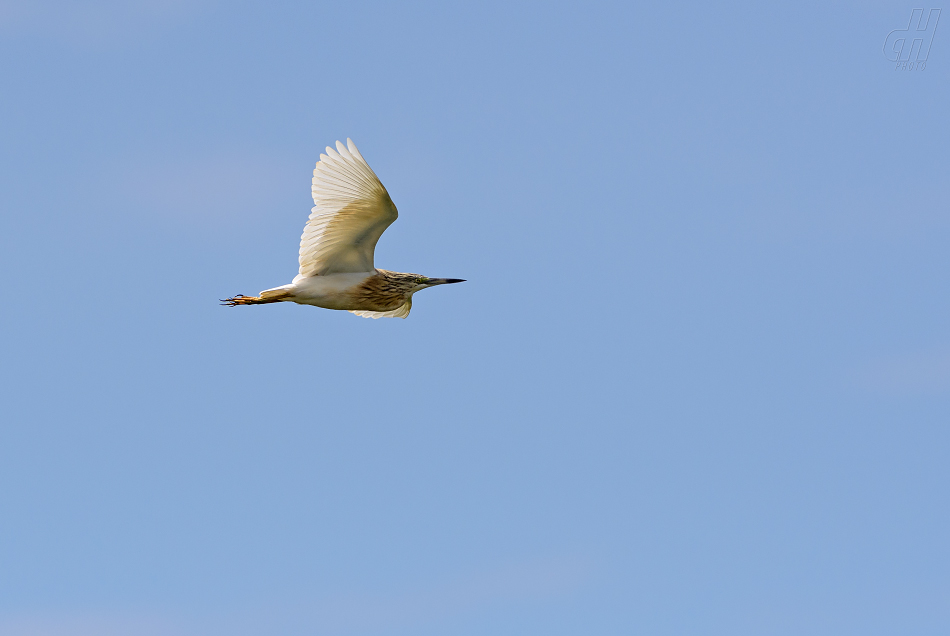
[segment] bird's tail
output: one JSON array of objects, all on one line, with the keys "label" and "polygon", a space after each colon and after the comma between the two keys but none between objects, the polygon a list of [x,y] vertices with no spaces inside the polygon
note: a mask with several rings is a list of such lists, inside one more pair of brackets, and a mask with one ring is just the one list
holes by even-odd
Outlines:
[{"label": "bird's tail", "polygon": [[261,292],[261,295],[256,297],[252,296],[238,295],[237,296],[221,300],[221,305],[231,306],[246,305],[267,304],[289,300],[290,292],[283,288],[277,288]]}]

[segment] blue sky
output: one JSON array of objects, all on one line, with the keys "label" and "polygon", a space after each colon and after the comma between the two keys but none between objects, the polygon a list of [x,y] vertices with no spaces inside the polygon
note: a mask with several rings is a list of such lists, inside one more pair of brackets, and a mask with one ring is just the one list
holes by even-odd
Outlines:
[{"label": "blue sky", "polygon": [[[67,3],[0,1],[0,348],[0,633],[12,636],[136,636],[598,634],[827,635],[944,634],[950,629],[948,477],[950,160],[950,22],[938,27],[925,71],[898,71],[881,48],[890,30],[906,28],[913,5],[898,3],[560,4],[100,2]],[[469,280],[418,294],[408,320],[378,320],[294,305],[224,309],[216,299],[288,283],[296,273],[297,242],[310,208],[309,176],[324,145],[352,136],[401,211],[375,252],[378,267]]]}]

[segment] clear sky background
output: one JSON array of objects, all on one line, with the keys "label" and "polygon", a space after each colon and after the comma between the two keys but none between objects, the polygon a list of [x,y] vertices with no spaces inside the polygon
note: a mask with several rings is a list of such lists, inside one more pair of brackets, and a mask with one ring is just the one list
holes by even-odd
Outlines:
[{"label": "clear sky background", "polygon": [[[0,1],[0,634],[6,636],[801,635],[950,634],[950,267],[950,6],[945,9],[925,71],[896,71],[882,51],[889,31],[906,28],[913,4],[896,2],[631,5],[627,3],[73,2]],[[292,304],[230,309],[216,300],[291,282],[310,197],[311,170],[324,146],[352,136],[402,213],[377,246],[377,266],[469,281],[419,293],[408,320],[377,320]]]}]

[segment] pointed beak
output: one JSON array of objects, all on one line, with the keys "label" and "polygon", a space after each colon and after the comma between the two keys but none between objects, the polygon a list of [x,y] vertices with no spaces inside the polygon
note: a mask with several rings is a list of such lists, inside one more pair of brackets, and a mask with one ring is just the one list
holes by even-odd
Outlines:
[{"label": "pointed beak", "polygon": [[426,283],[427,286],[431,286],[445,284],[451,284],[455,283],[466,282],[464,279],[442,278],[429,278]]}]

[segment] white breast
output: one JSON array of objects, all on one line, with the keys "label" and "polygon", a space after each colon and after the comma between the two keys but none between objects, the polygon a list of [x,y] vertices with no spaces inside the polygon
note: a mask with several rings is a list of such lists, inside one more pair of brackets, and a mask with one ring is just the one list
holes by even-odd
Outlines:
[{"label": "white breast", "polygon": [[368,278],[375,275],[375,272],[361,272],[357,273],[342,273],[304,277],[298,276],[292,284],[292,295],[291,300],[299,304],[308,304],[330,309],[352,309],[348,304],[350,297],[349,292],[360,285]]}]

